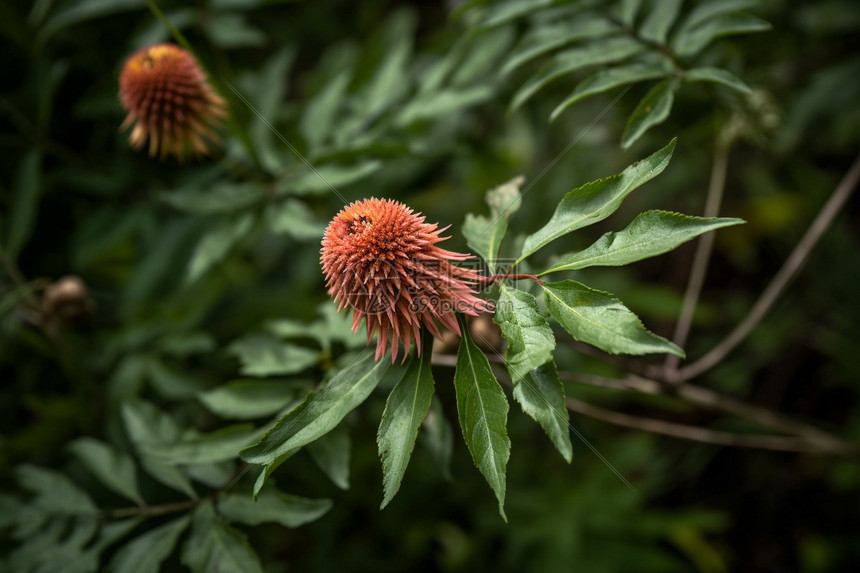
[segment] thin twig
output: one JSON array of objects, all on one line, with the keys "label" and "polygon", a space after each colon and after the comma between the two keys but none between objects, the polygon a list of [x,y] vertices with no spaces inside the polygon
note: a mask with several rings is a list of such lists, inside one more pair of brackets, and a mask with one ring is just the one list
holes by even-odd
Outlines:
[{"label": "thin twig", "polygon": [[161,515],[183,511],[193,508],[201,502],[200,498],[178,502],[158,505],[146,506],[137,506],[105,511],[104,514],[108,519],[119,519],[137,516],[154,516]]},{"label": "thin twig", "polygon": [[602,408],[571,398],[566,398],[566,406],[571,411],[617,425],[658,434],[689,440],[725,446],[753,448],[781,451],[823,454],[837,454],[842,452],[822,448],[803,439],[794,437],[764,436],[745,435],[708,429],[649,418],[635,416]]},{"label": "thin twig", "polygon": [[[687,341],[713,249],[715,237],[714,233],[706,233],[699,238],[680,314],[672,340],[678,346],[683,348]],[[704,217],[714,217],[718,215],[724,191],[728,164],[729,145],[718,142],[716,146],[711,173],[711,177],[704,210]],[[666,359],[664,366],[666,373],[673,373],[679,365],[680,357],[670,354]],[[666,378],[675,379],[670,374]]]},{"label": "thin twig", "polygon": [[762,407],[753,405],[738,399],[721,394],[709,389],[689,384],[667,384],[633,375],[629,375],[621,379],[606,378],[599,376],[561,372],[560,377],[564,380],[573,381],[617,390],[656,394],[673,395],[689,404],[730,415],[753,422],[765,428],[792,435],[823,451],[848,455],[858,455],[858,447],[826,432],[802,422]]},{"label": "thin twig", "polygon": [[827,230],[860,181],[860,156],[858,156],[803,237],[780,269],[767,286],[746,317],[726,338],[710,351],[693,363],[679,370],[674,379],[681,381],[688,380],[712,368],[721,361],[753,331],[788,285],[806,263],[811,252]]}]

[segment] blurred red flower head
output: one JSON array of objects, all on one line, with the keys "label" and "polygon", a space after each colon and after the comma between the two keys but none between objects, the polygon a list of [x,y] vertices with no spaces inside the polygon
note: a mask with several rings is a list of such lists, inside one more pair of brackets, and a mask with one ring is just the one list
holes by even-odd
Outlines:
[{"label": "blurred red flower head", "polygon": [[119,93],[121,102],[128,114],[120,129],[126,129],[134,125],[130,138],[131,147],[138,149],[149,139],[149,155],[154,156],[157,152],[162,159],[171,154],[182,160],[189,151],[197,155],[208,154],[211,142],[217,142],[218,138],[213,130],[226,115],[226,104],[208,83],[205,73],[191,54],[173,44],[157,44],[139,50],[126,61],[119,78]]},{"label": "blurred red flower head", "polygon": [[441,337],[440,324],[460,334],[454,311],[474,315],[480,311],[489,310],[487,302],[476,297],[474,288],[484,277],[476,271],[452,265],[450,261],[464,261],[472,256],[448,251],[435,245],[448,238],[439,236],[445,229],[426,222],[424,217],[397,201],[371,198],[350,204],[338,213],[327,227],[322,243],[321,262],[328,292],[338,304],[338,311],[348,306],[353,308],[353,332],[358,330],[361,320],[365,318],[369,345],[373,333],[378,332],[376,359],[384,355],[390,335],[393,362],[398,354],[398,343],[402,344],[406,355],[414,340],[420,354],[420,331],[422,324],[437,338]]}]

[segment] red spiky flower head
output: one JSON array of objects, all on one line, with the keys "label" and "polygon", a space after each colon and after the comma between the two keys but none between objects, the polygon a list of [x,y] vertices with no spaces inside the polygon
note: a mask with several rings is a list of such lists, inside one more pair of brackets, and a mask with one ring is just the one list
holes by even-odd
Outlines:
[{"label": "red spiky flower head", "polygon": [[421,353],[420,331],[422,324],[437,338],[441,337],[439,323],[460,334],[454,311],[474,315],[489,308],[486,302],[476,297],[474,288],[483,277],[477,271],[452,265],[450,261],[463,261],[471,256],[445,250],[435,245],[448,238],[439,236],[447,227],[440,230],[436,224],[425,223],[425,218],[398,201],[372,198],[353,203],[341,210],[328,225],[322,242],[321,261],[329,294],[339,303],[338,311],[348,306],[353,308],[353,332],[358,330],[361,320],[365,318],[369,344],[374,332],[378,332],[376,356],[377,360],[384,354],[390,335],[392,348],[392,361],[397,357],[399,341],[407,355],[413,340]]},{"label": "red spiky flower head", "polygon": [[211,142],[217,142],[218,138],[213,129],[226,114],[226,103],[210,86],[201,67],[190,53],[172,44],[157,44],[139,50],[126,61],[119,78],[119,93],[121,102],[128,114],[120,129],[134,125],[130,138],[131,147],[138,149],[149,139],[149,156],[159,155],[162,159],[171,154],[182,160],[190,150],[196,155],[206,155],[209,151]]}]

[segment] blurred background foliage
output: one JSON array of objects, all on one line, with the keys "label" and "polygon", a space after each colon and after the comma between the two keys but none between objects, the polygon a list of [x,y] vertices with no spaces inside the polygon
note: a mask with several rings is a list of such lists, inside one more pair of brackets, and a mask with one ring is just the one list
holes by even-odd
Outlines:
[{"label": "blurred background foliage", "polygon": [[[292,405],[356,344],[326,296],[317,258],[323,225],[349,200],[393,196],[444,225],[453,224],[451,249],[466,249],[458,230],[466,212],[484,212],[484,191],[521,174],[534,183],[510,227],[523,235],[542,225],[563,193],[587,181],[616,172],[678,136],[674,160],[660,179],[628,198],[616,215],[547,249],[547,257],[583,247],[649,208],[701,214],[716,138],[729,129],[734,137],[722,215],[743,217],[749,224],[720,233],[686,353],[700,357],[742,319],[852,162],[860,141],[860,5],[849,0],[808,3],[711,0],[711,5],[753,13],[746,25],[769,31],[714,40],[695,56],[697,66],[719,66],[746,82],[751,92],[713,83],[685,82],[666,120],[621,148],[628,119],[658,80],[596,95],[546,119],[594,68],[570,71],[511,110],[517,91],[554,58],[550,50],[520,63],[513,58],[584,9],[666,36],[648,15],[676,4],[685,18],[702,2],[650,2],[364,3],[217,0],[157,3],[188,40],[232,109],[222,151],[208,161],[158,162],[127,148],[115,83],[124,59],[139,47],[169,39],[168,31],[141,0],[40,0],[0,4],[3,55],[0,104],[0,238],[4,266],[0,274],[0,517],[2,566],[11,571],[166,570],[224,570],[224,552],[248,557],[252,546],[263,570],[730,571],[854,571],[860,561],[860,472],[856,460],[720,447],[656,436],[572,415],[572,424],[639,492],[632,491],[578,439],[568,467],[533,423],[514,406],[508,422],[513,448],[508,474],[508,526],[497,517],[495,501],[460,440],[448,441],[457,427],[442,420],[422,435],[398,497],[383,512],[375,435],[385,396],[378,391],[332,434],[273,472],[264,511],[246,504],[257,471],[245,475],[235,453],[258,435],[255,424]],[[855,443],[860,439],[860,367],[854,359],[860,322],[858,208],[855,199],[836,220],[800,276],[744,344],[697,383],[815,424]],[[657,333],[671,337],[695,249],[691,246],[629,267],[583,271],[590,285],[617,293]],[[689,424],[745,432],[749,424],[703,412],[664,397],[623,393],[570,382],[567,395],[603,406]],[[561,347],[556,358],[565,371],[619,376],[624,367]],[[456,420],[450,367],[435,367],[441,417]],[[291,146],[324,176],[312,173]]]}]

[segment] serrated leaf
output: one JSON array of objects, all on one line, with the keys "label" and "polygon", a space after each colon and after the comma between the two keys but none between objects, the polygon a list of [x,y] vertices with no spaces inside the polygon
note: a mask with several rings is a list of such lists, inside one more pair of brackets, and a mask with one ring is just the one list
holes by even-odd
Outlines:
[{"label": "serrated leaf", "polygon": [[552,241],[566,234],[605,219],[614,212],[629,193],[662,172],[669,163],[677,140],[673,139],[669,144],[649,157],[626,168],[622,173],[588,183],[567,193],[557,207],[549,222],[541,229],[526,238],[518,263]]},{"label": "serrated leaf", "polygon": [[562,112],[575,103],[593,95],[621,86],[647,80],[661,78],[668,74],[667,70],[661,67],[637,63],[601,70],[583,79],[576,87],[569,97],[557,106],[550,115],[550,121],[554,121]]},{"label": "serrated leaf", "polygon": [[36,497],[31,501],[32,505],[49,514],[94,515],[98,513],[98,509],[87,494],[64,475],[58,472],[27,464],[17,466],[15,473],[19,486],[34,493]]},{"label": "serrated leaf", "polygon": [[313,213],[304,202],[293,199],[288,199],[280,203],[269,205],[266,210],[266,227],[274,234],[285,234],[297,240],[317,240],[322,238],[324,231],[325,225],[316,219]]},{"label": "serrated leaf", "polygon": [[419,440],[424,448],[429,450],[436,461],[444,479],[452,480],[450,469],[451,459],[453,452],[454,438],[453,429],[444,414],[440,400],[434,394],[430,409],[422,425],[422,430],[419,434]]},{"label": "serrated leaf", "polygon": [[112,491],[140,505],[145,504],[139,490],[136,469],[133,459],[129,456],[96,439],[85,437],[80,437],[69,444],[69,450],[73,453],[89,472],[93,474],[102,484]]},{"label": "serrated leaf", "polygon": [[258,557],[247,541],[246,537],[243,533],[228,525],[216,515],[211,502],[207,501],[200,504],[194,512],[192,533],[189,539],[184,543],[182,553],[182,562],[196,573],[264,573]]},{"label": "serrated leaf", "polygon": [[364,401],[378,384],[389,365],[384,358],[375,362],[373,352],[365,350],[360,356],[340,372],[324,387],[308,395],[302,404],[278,420],[274,426],[254,445],[240,452],[241,457],[249,463],[262,464],[270,464],[279,456],[309,443],[332,430],[346,415]]},{"label": "serrated leaf", "polygon": [[683,0],[657,0],[652,5],[651,11],[648,14],[639,29],[639,35],[644,38],[661,45],[666,43],[667,33],[677,18]]},{"label": "serrated leaf", "polygon": [[344,490],[349,489],[351,446],[351,440],[349,434],[344,426],[341,425],[307,445],[309,453],[316,464],[337,487]]},{"label": "serrated leaf", "polygon": [[517,177],[489,191],[486,196],[486,201],[490,208],[490,218],[480,215],[467,214],[462,230],[463,234],[467,241],[468,246],[487,262],[491,270],[495,269],[498,252],[507,230],[507,219],[521,207],[520,188],[525,180],[521,177]]},{"label": "serrated leaf", "polygon": [[500,516],[507,521],[504,509],[506,482],[505,472],[510,453],[510,441],[507,434],[506,423],[509,407],[507,399],[493,373],[487,358],[471,339],[465,317],[458,313],[458,320],[462,335],[454,378],[459,420],[465,442],[477,467],[482,473],[498,499]]},{"label": "serrated leaf", "polygon": [[223,418],[245,420],[275,414],[286,406],[311,390],[311,384],[305,381],[283,380],[264,380],[241,379],[232,381],[227,384],[198,395],[201,402],[212,412]]},{"label": "serrated leaf", "polygon": [[236,219],[225,221],[212,228],[208,233],[203,236],[194,251],[189,263],[186,280],[190,282],[194,282],[213,266],[224,258],[235,245],[249,233],[253,226],[254,216],[249,212]]},{"label": "serrated leaf", "polygon": [[674,94],[679,86],[677,78],[670,78],[660,82],[647,93],[635,108],[628,121],[621,144],[624,149],[629,147],[650,128],[665,121],[669,116],[674,99]]},{"label": "serrated leaf", "polygon": [[206,464],[230,460],[238,458],[238,452],[256,441],[262,433],[262,429],[257,429],[253,424],[247,423],[229,426],[201,435],[169,443],[145,446],[145,450],[161,463],[171,465]]},{"label": "serrated leaf", "polygon": [[506,75],[521,65],[532,59],[579,40],[593,38],[606,35],[619,29],[615,23],[603,16],[597,15],[579,15],[574,19],[565,23],[541,25],[534,28],[519,42],[510,56],[505,62],[500,73]]},{"label": "serrated leaf", "polygon": [[688,82],[711,82],[727,86],[743,94],[748,94],[752,93],[752,89],[744,82],[739,78],[726,70],[709,67],[695,68],[684,72],[684,80]]},{"label": "serrated leaf", "polygon": [[241,374],[249,376],[266,376],[292,374],[303,370],[317,363],[320,358],[319,352],[293,344],[283,343],[273,336],[266,334],[251,334],[233,342],[228,348],[229,352],[237,357],[241,364],[240,370]]},{"label": "serrated leaf", "polygon": [[509,107],[509,111],[514,111],[541,89],[554,80],[566,75],[587,67],[604,65],[621,61],[644,50],[644,44],[630,38],[623,36],[597,41],[583,46],[570,49],[555,55],[551,61],[527,81],[515,94]]},{"label": "serrated leaf", "polygon": [[384,496],[379,509],[384,508],[393,498],[399,489],[417,439],[419,429],[429,411],[434,393],[434,382],[431,366],[433,337],[425,330],[422,334],[422,357],[413,355],[404,374],[388,396],[377,435],[378,451],[382,463]]},{"label": "serrated leaf", "polygon": [[665,253],[706,232],[725,227],[744,223],[742,219],[730,218],[708,218],[689,216],[671,212],[653,210],[641,214],[622,231],[606,233],[590,246],[559,261],[540,275],[561,271],[575,270],[592,266],[620,266]]},{"label": "serrated leaf", "polygon": [[265,488],[260,494],[256,502],[244,494],[222,494],[217,501],[218,512],[227,520],[234,521],[253,526],[265,523],[277,523],[290,528],[295,528],[318,519],[330,510],[333,505],[330,499],[313,499],[287,494],[272,488]]},{"label": "serrated leaf", "polygon": [[555,362],[551,360],[544,364],[529,371],[525,377],[514,387],[513,394],[514,399],[520,404],[524,412],[538,422],[557,449],[569,464],[572,460],[572,446],[569,433],[569,414],[566,407],[564,387],[559,378]]},{"label": "serrated leaf", "polygon": [[556,344],[554,335],[546,320],[539,312],[535,298],[529,293],[501,283],[494,320],[499,326],[508,344],[506,351],[506,365],[514,385],[518,384],[530,371],[552,360],[552,355]]},{"label": "serrated leaf", "polygon": [[673,343],[645,329],[638,317],[610,293],[596,290],[573,280],[551,283],[547,282],[542,285],[548,310],[561,326],[577,340],[590,344],[612,354],[626,354],[639,355],[653,353],[669,353],[684,357],[684,352]]},{"label": "serrated leaf", "polygon": [[180,536],[191,521],[190,516],[186,515],[180,518],[155,528],[135,538],[120,548],[113,557],[107,567],[107,571],[111,573],[158,573],[161,569],[161,563],[170,556]]},{"label": "serrated leaf", "polygon": [[672,42],[672,47],[676,54],[682,57],[690,57],[696,55],[715,39],[725,36],[765,31],[771,29],[771,24],[753,15],[742,13],[732,13],[711,18],[696,26],[681,29]]}]

